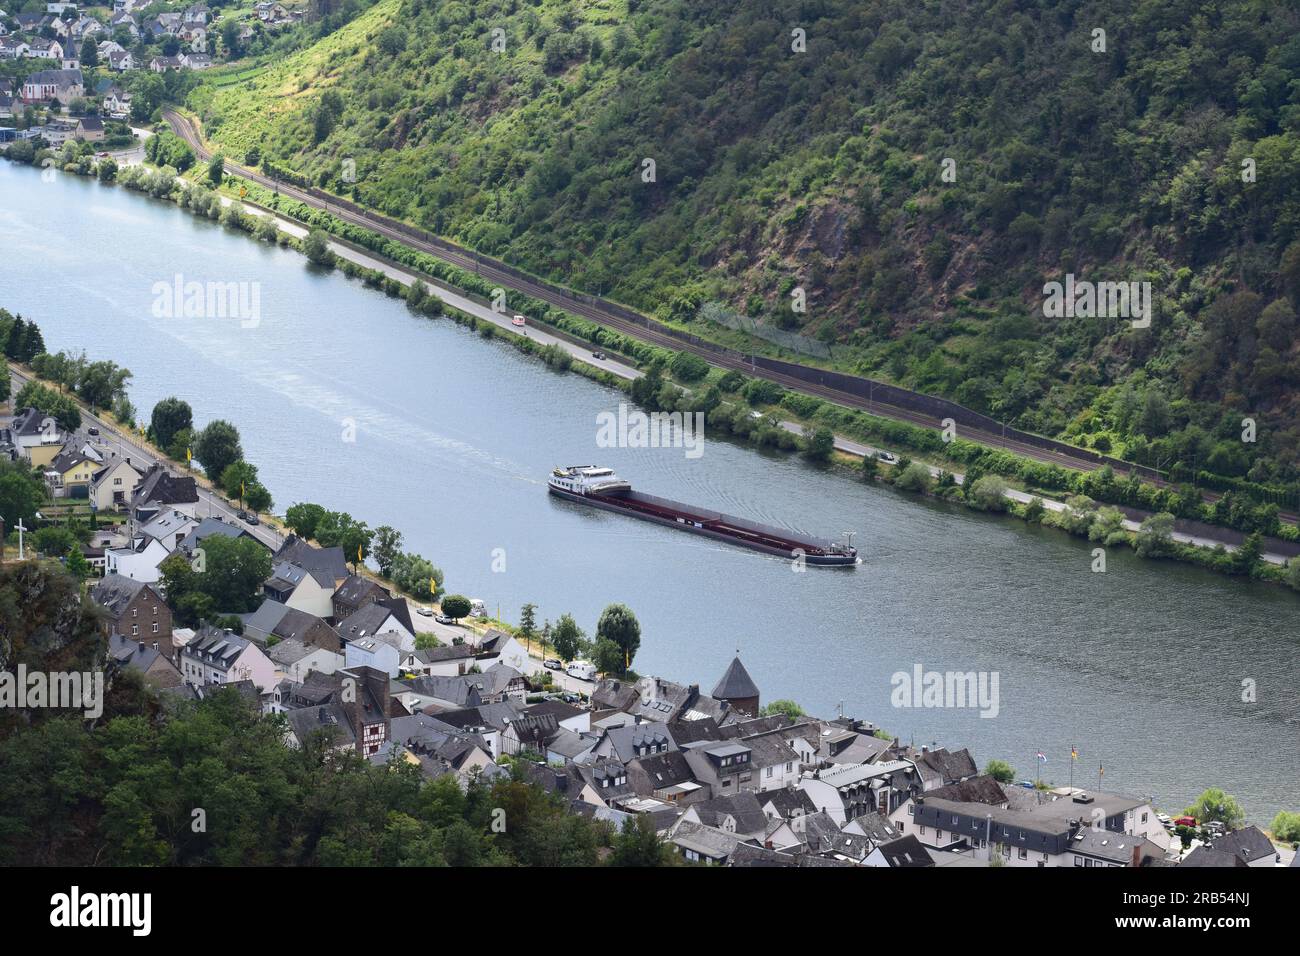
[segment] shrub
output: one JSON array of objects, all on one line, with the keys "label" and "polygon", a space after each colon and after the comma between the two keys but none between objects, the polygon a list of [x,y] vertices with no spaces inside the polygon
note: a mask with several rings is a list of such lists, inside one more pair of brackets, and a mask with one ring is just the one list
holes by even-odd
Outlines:
[{"label": "shrub", "polygon": [[919,462],[911,462],[894,476],[894,485],[903,490],[917,492],[924,492],[929,489],[931,481],[929,470],[925,465]]}]

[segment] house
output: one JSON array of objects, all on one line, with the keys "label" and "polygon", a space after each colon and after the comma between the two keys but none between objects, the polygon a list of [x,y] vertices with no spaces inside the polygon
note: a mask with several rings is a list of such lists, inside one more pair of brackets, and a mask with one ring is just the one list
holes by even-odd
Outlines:
[{"label": "house", "polygon": [[912,764],[901,759],[870,764],[837,766],[820,770],[800,779],[798,786],[805,791],[812,802],[818,809],[827,813],[841,826],[854,818],[873,811],[887,817],[910,796],[914,775]]},{"label": "house", "polygon": [[226,684],[241,680],[251,680],[261,693],[270,691],[277,682],[275,666],[260,648],[253,642],[228,630],[205,627],[180,652],[181,671],[186,680],[195,685]]},{"label": "house", "polygon": [[173,625],[172,612],[159,593],[147,583],[120,575],[110,573],[96,583],[90,591],[90,599],[106,611],[104,630],[108,636],[119,635],[131,642],[146,645],[160,652],[170,661],[175,662],[176,655],[173,645]]},{"label": "house", "polygon": [[370,579],[355,575],[349,575],[336,589],[332,598],[332,616],[338,621],[343,621],[362,608],[392,596],[390,591]]},{"label": "house", "polygon": [[334,674],[346,665],[342,654],[318,646],[304,643],[299,639],[289,638],[280,640],[268,649],[267,655],[275,666],[277,675],[282,679],[300,682],[310,673]]},{"label": "house", "polygon": [[330,653],[341,654],[342,644],[335,629],[321,618],[283,604],[271,599],[265,599],[256,611],[241,616],[244,628],[244,635],[256,641],[269,645],[279,641],[296,640],[310,647],[319,648]]},{"label": "house", "polygon": [[681,823],[694,823],[713,828],[747,839],[762,841],[768,829],[769,821],[756,796],[750,792],[739,792],[692,804],[680,818]]},{"label": "house", "polygon": [[67,439],[65,432],[61,429],[54,417],[32,408],[27,408],[18,411],[9,429],[15,448],[20,456],[28,459],[34,468],[45,468],[61,450]]},{"label": "house", "polygon": [[665,723],[644,723],[633,725],[607,728],[601,731],[592,750],[593,755],[599,757],[612,757],[624,763],[634,759],[674,751],[678,748]]},{"label": "house", "polygon": [[267,597],[285,605],[322,618],[331,616],[334,585],[331,573],[323,570],[311,570],[283,561],[275,561],[272,566],[272,574],[263,585],[263,590]]},{"label": "house", "polygon": [[468,673],[475,665],[475,650],[470,644],[456,645],[414,650],[403,655],[400,666],[403,673],[419,676],[460,676]]},{"label": "house", "polygon": [[1240,829],[1231,831],[1215,839],[1211,845],[1213,850],[1230,855],[1243,861],[1250,867],[1272,867],[1280,863],[1280,855],[1270,839],[1256,825],[1250,825]]},{"label": "house", "polygon": [[382,671],[392,677],[400,676],[400,663],[402,652],[400,645],[400,637],[391,633],[384,633],[374,636],[358,637],[352,640],[345,641],[343,648],[346,666],[351,667],[363,666]]},{"label": "house", "polygon": [[140,30],[132,14],[125,10],[119,10],[110,17],[109,24],[110,30],[115,33],[120,29],[125,30],[132,39],[138,39],[140,35]]},{"label": "house", "polygon": [[559,700],[545,700],[525,708],[524,713],[534,715],[546,714],[555,716],[559,727],[580,734],[587,733],[590,729],[590,712]]},{"label": "house", "polygon": [[114,456],[98,468],[91,476],[88,495],[92,508],[97,511],[103,512],[125,509],[131,496],[141,480],[142,474],[132,463],[130,458]]},{"label": "house", "polygon": [[559,730],[558,721],[553,714],[534,714],[522,713],[508,723],[502,732],[502,749],[504,753],[514,755],[528,750],[545,756],[548,751],[548,742],[555,737]]},{"label": "house", "polygon": [[289,19],[288,10],[281,4],[277,2],[258,2],[254,8],[255,14],[260,21],[267,23],[276,23]]},{"label": "house", "polygon": [[53,496],[81,499],[88,498],[91,482],[95,473],[98,469],[99,463],[82,452],[72,449],[71,444],[54,457],[45,469],[45,480]]},{"label": "house", "polygon": [[110,669],[127,668],[138,672],[152,685],[159,688],[173,688],[181,686],[184,682],[181,672],[169,658],[160,642],[135,641],[120,634],[113,634],[108,641],[107,662]]},{"label": "house", "polygon": [[[106,57],[107,64],[110,70],[120,72],[134,70],[136,66],[134,58],[131,52],[126,50],[109,51]],[[124,94],[125,100],[121,94],[116,99],[119,104],[125,103],[124,107],[120,105],[111,111],[113,116],[124,118],[129,115],[130,94]]]},{"label": "house", "polygon": [[85,116],[78,119],[76,125],[76,138],[88,142],[97,142],[103,140],[105,136],[104,122],[98,117]]},{"label": "house", "polygon": [[562,767],[570,763],[587,759],[593,740],[588,736],[560,727],[546,744],[545,755],[548,762]]},{"label": "house", "polygon": [[223,520],[218,517],[205,517],[196,523],[178,544],[178,548],[189,556],[194,556],[202,547],[204,541],[214,536],[235,539],[243,538],[254,542],[263,548],[267,547],[244,528]]},{"label": "house", "polygon": [[906,868],[915,868],[934,867],[934,862],[924,846],[911,834],[888,843],[878,845],[866,859],[863,865],[871,867]]},{"label": "house", "polygon": [[741,838],[723,831],[692,822],[682,822],[673,828],[669,837],[669,841],[685,859],[691,862],[701,862],[711,865],[725,865],[742,842]]},{"label": "house", "polygon": [[296,534],[290,533],[274,556],[275,561],[294,565],[309,571],[326,571],[333,582],[331,593],[349,577],[344,554],[341,547],[318,548],[299,538]]},{"label": "house", "polygon": [[476,773],[489,772],[493,766],[493,757],[485,741],[476,734],[465,732],[436,718],[416,714],[392,719],[390,725],[390,740],[414,756],[427,776],[436,777],[448,772],[457,774],[461,779],[467,779]]},{"label": "house", "polygon": [[495,628],[488,631],[478,644],[477,659],[484,665],[488,665],[492,662],[498,662],[524,673],[532,670],[531,658],[522,644],[515,638],[506,632]]},{"label": "house", "polygon": [[508,724],[519,716],[519,711],[510,703],[497,703],[461,708],[439,712],[430,716],[450,728],[461,733],[471,734],[481,741],[494,760],[503,754],[503,734]]},{"label": "house", "polygon": [[193,517],[197,512],[198,495],[196,479],[191,476],[173,476],[164,464],[160,462],[150,467],[145,473],[131,498],[130,511],[134,522],[144,524],[164,510],[176,510]]},{"label": "house", "polygon": [[0,38],[0,59],[19,59],[31,56],[31,49],[29,44],[19,36],[6,36]]},{"label": "house", "polygon": [[183,65],[192,70],[204,70],[212,67],[212,58],[210,54],[203,52],[191,52],[181,55],[180,59]]},{"label": "house", "polygon": [[131,544],[124,547],[110,548],[105,551],[105,566],[107,573],[120,575],[150,584],[158,582],[162,576],[158,566],[173,552],[157,539],[143,535],[135,538]]},{"label": "house", "polygon": [[161,511],[139,529],[138,536],[155,539],[164,546],[169,554],[176,551],[198,525],[199,521],[190,515],[181,511],[168,509]]},{"label": "house", "polygon": [[64,44],[56,39],[50,39],[40,36],[35,36],[30,40],[28,56],[35,59],[55,60],[61,63],[64,55]]},{"label": "house", "polygon": [[84,95],[83,77],[79,69],[53,69],[36,72],[28,76],[24,82],[22,92],[22,100],[26,103],[47,103],[53,101],[65,105]]},{"label": "house", "polygon": [[629,783],[634,792],[641,796],[651,797],[665,803],[685,805],[708,798],[708,788],[696,780],[687,758],[681,751],[674,750],[635,759],[626,764]]},{"label": "house", "polygon": [[[415,651],[415,641],[413,628],[403,621],[399,611],[386,602],[370,604],[352,613],[338,625],[339,636],[346,643],[366,639],[390,636],[399,653]],[[392,661],[394,669],[400,661],[400,656]],[[392,676],[396,676],[397,671],[393,669]]]},{"label": "house", "polygon": [[164,73],[170,70],[178,70],[182,68],[184,64],[178,56],[156,56],[150,60],[149,68],[152,72],[159,73]]}]

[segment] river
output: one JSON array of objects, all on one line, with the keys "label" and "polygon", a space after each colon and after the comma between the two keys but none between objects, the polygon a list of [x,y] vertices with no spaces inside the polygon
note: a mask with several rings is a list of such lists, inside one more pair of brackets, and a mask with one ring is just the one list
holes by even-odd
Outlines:
[{"label": "river", "polygon": [[[36,170],[0,162],[0,305],[38,320],[50,350],[79,349],[132,370],[131,396],[145,420],[155,401],[173,393],[190,401],[199,424],[219,416],[235,422],[280,511],[307,499],[404,532],[406,545],[443,567],[451,590],[482,598],[513,620],[530,600],[542,621],[570,611],[590,634],[603,605],[620,600],[635,609],[644,633],[635,669],[711,688],[737,649],[767,701],[786,697],[825,717],[838,711],[871,720],[906,740],[970,748],[979,762],[1002,758],[1032,779],[1041,749],[1043,778],[1066,783],[1075,746],[1074,780],[1095,787],[1103,764],[1105,788],[1151,796],[1166,810],[1180,809],[1206,786],[1221,786],[1241,799],[1251,819],[1266,823],[1278,809],[1300,810],[1300,598],[1280,589],[1230,580],[1195,568],[1141,562],[1126,549],[1111,549],[1107,573],[1091,573],[1091,545],[1060,533],[868,486],[792,459],[713,439],[694,460],[678,449],[601,449],[596,442],[598,412],[616,409],[622,393],[545,365],[446,321],[416,317],[402,303],[303,260],[124,189],[60,173],[47,183]],[[544,480],[553,465],[588,461],[609,464],[645,491],[831,537],[852,529],[864,561],[855,569],[792,570],[790,563],[548,497]],[[258,283],[261,322],[153,317],[153,285],[188,280]],[[891,676],[918,666],[927,671],[989,671],[999,678],[996,717],[972,708],[891,706]],[[1243,702],[1244,681],[1255,681],[1255,702]]]}]

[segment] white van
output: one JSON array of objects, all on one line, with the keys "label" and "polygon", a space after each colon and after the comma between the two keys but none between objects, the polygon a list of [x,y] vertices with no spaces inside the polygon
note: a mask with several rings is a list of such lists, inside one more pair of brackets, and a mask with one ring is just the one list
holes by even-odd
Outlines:
[{"label": "white van", "polygon": [[566,670],[566,675],[585,681],[594,681],[596,674],[596,669],[594,665],[588,662],[582,661],[573,661],[568,664]]},{"label": "white van", "polygon": [[483,599],[470,598],[470,617],[481,617],[486,615],[486,608]]}]

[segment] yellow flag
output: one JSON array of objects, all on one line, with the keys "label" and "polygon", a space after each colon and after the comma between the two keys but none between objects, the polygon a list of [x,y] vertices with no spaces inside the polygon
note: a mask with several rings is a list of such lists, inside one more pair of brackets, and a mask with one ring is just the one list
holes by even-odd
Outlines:
[{"label": "yellow flag", "polygon": [[436,579],[432,577],[429,579],[430,589],[431,595],[436,595],[437,588]]},{"label": "yellow flag", "polygon": [[243,498],[245,494],[245,484],[242,480],[241,483],[241,498]]},{"label": "yellow flag", "polygon": [[357,553],[357,560],[359,564],[363,559],[362,552],[364,547],[359,543]]},{"label": "yellow flag", "polygon": [[187,447],[186,453],[187,463],[190,463],[192,460],[192,450]]}]

